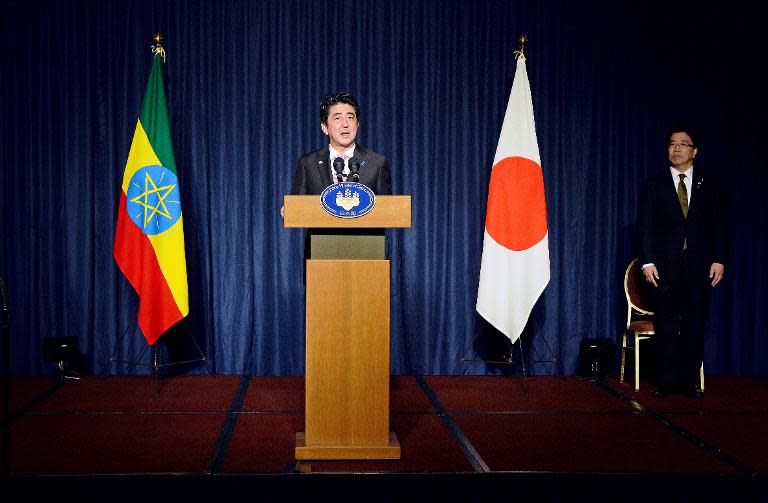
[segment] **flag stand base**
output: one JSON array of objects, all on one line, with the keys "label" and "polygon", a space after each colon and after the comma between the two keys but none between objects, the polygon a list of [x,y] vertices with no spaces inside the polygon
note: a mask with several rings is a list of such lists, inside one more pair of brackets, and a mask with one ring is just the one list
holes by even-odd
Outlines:
[{"label": "flag stand base", "polygon": [[[472,358],[468,357],[480,334],[486,328],[494,329],[484,318],[478,317],[481,321],[472,339],[452,369],[450,375],[454,375],[461,364],[468,362],[478,362],[495,365],[507,365],[513,367],[515,370],[520,369],[523,377],[522,385],[526,395],[528,391],[526,360],[523,350],[523,335],[531,331],[525,329],[518,339],[519,344],[512,343],[507,339],[507,346],[505,350],[505,354],[499,359],[491,359],[476,357]],[[557,361],[548,343],[544,340],[546,347],[549,352],[549,359],[528,360],[528,364],[553,363]],[[519,349],[519,362],[515,360],[516,345]],[[532,323],[536,324],[536,320],[532,320]]]},{"label": "flag stand base", "polygon": [[[195,339],[192,335],[186,323],[186,318],[182,318],[180,323],[183,327],[185,333],[192,341],[199,357],[198,358],[176,361],[161,364],[158,344],[159,340],[150,346],[145,347],[135,359],[127,360],[117,359],[115,356],[119,349],[122,342],[130,329],[136,326],[135,320],[129,324],[118,339],[115,348],[102,369],[102,374],[111,363],[124,364],[128,364],[127,373],[130,373],[134,368],[138,367],[151,368],[153,375],[158,376],[161,369],[174,366],[194,363],[205,362],[205,367],[208,374],[212,374],[205,355]],[[148,347],[152,347],[152,364],[142,363],[140,360]]]},{"label": "flag stand base", "polygon": [[484,327],[491,325],[483,319],[479,318],[482,320],[472,339],[454,366],[450,373],[453,376],[460,365],[465,362],[480,362],[488,364],[503,365],[508,365],[516,369],[520,368],[522,371],[522,386],[525,394],[528,394],[527,372],[523,350],[522,339],[522,335],[518,338],[520,351],[520,360],[519,365],[514,360],[514,344],[507,339],[508,346],[506,353],[502,359],[496,360],[492,360],[481,358],[468,358],[467,356],[471,351],[477,339]]}]

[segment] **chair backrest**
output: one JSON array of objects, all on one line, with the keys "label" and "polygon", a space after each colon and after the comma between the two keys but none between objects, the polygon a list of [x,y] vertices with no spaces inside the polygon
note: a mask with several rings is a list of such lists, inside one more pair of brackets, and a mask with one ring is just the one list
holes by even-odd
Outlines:
[{"label": "chair backrest", "polygon": [[642,314],[649,315],[653,315],[652,292],[653,286],[646,281],[642,273],[642,269],[636,257],[628,265],[625,273],[624,284],[625,295],[630,308]]}]

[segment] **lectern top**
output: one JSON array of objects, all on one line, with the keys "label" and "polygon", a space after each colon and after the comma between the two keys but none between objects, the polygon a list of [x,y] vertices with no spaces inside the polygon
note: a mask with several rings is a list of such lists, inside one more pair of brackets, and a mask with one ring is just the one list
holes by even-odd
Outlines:
[{"label": "lectern top", "polygon": [[374,208],[364,216],[357,218],[341,218],[333,216],[325,211],[321,205],[320,196],[314,195],[285,195],[284,200],[284,227],[289,228],[411,228],[411,196],[404,195],[392,196],[376,196]]}]

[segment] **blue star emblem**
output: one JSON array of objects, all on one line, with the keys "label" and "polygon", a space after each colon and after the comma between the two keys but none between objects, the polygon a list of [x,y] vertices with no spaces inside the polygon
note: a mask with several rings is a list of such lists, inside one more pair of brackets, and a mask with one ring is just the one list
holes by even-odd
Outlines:
[{"label": "blue star emblem", "polygon": [[127,212],[132,221],[141,229],[144,234],[153,235],[160,234],[172,226],[181,216],[181,210],[180,193],[178,187],[178,178],[173,172],[160,165],[143,166],[134,174],[129,183],[127,194]]}]

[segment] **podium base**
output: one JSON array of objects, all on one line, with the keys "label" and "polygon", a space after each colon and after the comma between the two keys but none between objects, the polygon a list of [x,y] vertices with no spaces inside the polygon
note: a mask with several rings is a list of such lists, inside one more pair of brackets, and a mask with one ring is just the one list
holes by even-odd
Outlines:
[{"label": "podium base", "polygon": [[295,456],[296,460],[361,460],[384,459],[400,459],[401,455],[401,449],[395,433],[389,431],[389,444],[383,445],[318,445],[306,446],[305,432],[297,432],[296,439]]}]

